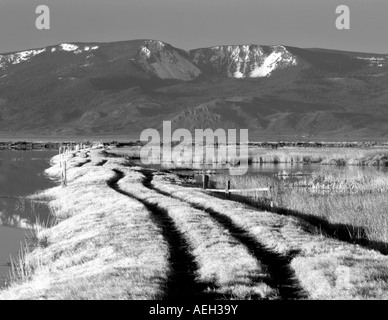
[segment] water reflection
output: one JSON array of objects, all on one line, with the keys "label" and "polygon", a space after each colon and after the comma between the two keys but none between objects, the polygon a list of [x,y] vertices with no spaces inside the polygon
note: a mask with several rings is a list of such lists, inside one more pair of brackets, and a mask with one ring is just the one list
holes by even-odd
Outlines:
[{"label": "water reflection", "polygon": [[8,280],[8,277],[10,269],[10,256],[13,259],[17,259],[21,246],[25,242],[26,234],[26,230],[8,227],[0,227],[0,289],[5,285]]},{"label": "water reflection", "polygon": [[46,203],[40,202],[35,201],[24,198],[20,198],[2,197],[0,200],[0,226],[6,226],[26,229],[33,227],[37,223],[45,223],[51,221],[51,215],[50,210]]},{"label": "water reflection", "polygon": [[25,196],[34,193],[39,190],[47,188],[54,184],[44,176],[44,171],[48,166],[49,159],[57,153],[53,151],[0,151],[0,195],[17,196]]},{"label": "water reflection", "polygon": [[21,247],[21,242],[25,241],[27,229],[38,222],[47,223],[51,216],[48,206],[43,202],[37,202],[26,199],[27,196],[48,188],[54,186],[54,182],[44,175],[44,171],[49,165],[49,159],[57,153],[50,151],[0,151],[0,288],[4,285],[9,271],[9,266],[10,256],[16,258]]}]

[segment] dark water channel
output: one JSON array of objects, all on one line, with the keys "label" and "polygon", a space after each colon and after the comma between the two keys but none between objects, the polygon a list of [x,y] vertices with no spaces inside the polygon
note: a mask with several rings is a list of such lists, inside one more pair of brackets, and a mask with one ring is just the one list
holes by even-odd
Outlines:
[{"label": "dark water channel", "polygon": [[51,180],[44,174],[44,170],[49,167],[49,159],[57,153],[53,151],[6,151],[0,151],[0,288],[4,286],[8,278],[10,267],[10,257],[16,259],[21,248],[21,244],[27,240],[29,230],[37,221],[44,223],[50,219],[50,211],[47,205],[43,202],[37,202],[26,199],[26,197],[39,191],[55,186],[55,182]]}]

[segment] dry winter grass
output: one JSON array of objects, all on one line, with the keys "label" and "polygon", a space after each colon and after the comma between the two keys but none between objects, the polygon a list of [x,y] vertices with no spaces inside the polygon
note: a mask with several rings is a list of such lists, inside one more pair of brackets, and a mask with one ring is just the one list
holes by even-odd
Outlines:
[{"label": "dry winter grass", "polygon": [[307,148],[285,147],[277,150],[258,148],[250,148],[249,156],[250,158],[250,162],[257,163],[313,163],[330,164],[353,165],[383,165],[388,159],[388,148],[367,148],[363,149],[359,148]]},{"label": "dry winter grass", "polygon": [[[36,237],[48,239],[45,247],[40,246],[25,255],[20,263],[30,272],[17,281],[9,288],[0,293],[0,299],[151,299],[161,297],[163,293],[168,271],[168,250],[160,231],[152,222],[148,211],[140,202],[126,197],[107,187],[107,181],[115,176],[114,172],[103,167],[77,168],[78,162],[75,158],[70,167],[68,178],[69,182],[66,188],[56,187],[45,192],[42,196],[52,199],[51,203],[60,221],[55,227],[39,231]],[[58,173],[58,163],[49,169],[50,174]]]},{"label": "dry winter grass", "polygon": [[153,183],[156,187],[162,189],[178,198],[206,209],[210,209],[229,217],[234,224],[246,230],[261,243],[278,253],[290,257],[292,267],[303,288],[307,291],[310,298],[316,299],[388,299],[388,257],[374,251],[326,237],[312,234],[314,227],[296,218],[258,211],[241,203],[219,199],[205,193],[201,190],[192,188],[182,188],[167,181],[163,177]]},{"label": "dry winter grass", "polygon": [[[212,176],[212,184],[218,188],[225,188],[226,180],[231,180],[231,188],[243,189],[273,186],[273,199],[277,208],[281,210],[291,210],[297,215],[303,216],[307,219],[316,217],[333,226],[337,225],[346,226],[350,238],[361,241],[370,241],[370,246],[383,252],[388,252],[388,219],[387,214],[388,192],[388,177],[377,172],[368,176],[354,175],[334,175],[329,172],[325,174],[316,174],[304,180],[300,181],[300,185],[308,186],[301,188],[294,188],[290,182],[283,182],[275,185],[272,179],[262,176],[258,177],[246,175],[242,176],[216,175]],[[253,204],[263,202],[263,193],[256,194],[243,192],[239,194]]]},{"label": "dry winter grass", "polygon": [[[36,230],[37,246],[21,256],[14,268],[14,279],[9,287],[0,292],[0,299],[145,299],[198,296],[219,299],[388,299],[388,257],[375,251],[317,234],[314,226],[297,218],[259,210],[241,203],[217,198],[197,188],[182,187],[180,178],[172,174],[164,174],[138,167],[128,167],[124,159],[109,157],[92,149],[87,158],[75,156],[69,160],[67,186],[53,188],[33,197],[49,200],[58,218],[58,224]],[[52,176],[58,177],[60,170],[57,156],[48,172]]]},{"label": "dry winter grass", "polygon": [[[388,162],[388,147],[363,148],[327,147],[322,148],[302,147],[285,147],[277,149],[249,146],[246,161],[250,163],[269,163],[273,164],[282,163],[316,163],[330,165],[355,165],[359,166],[368,165],[376,165],[385,166]],[[179,159],[175,159],[175,162],[181,164],[196,164],[204,160],[209,163],[238,163],[241,154],[239,149],[234,153],[235,146],[230,146],[225,150],[228,150],[225,158],[219,148],[210,146],[204,146],[203,151],[204,157],[197,157],[193,156],[189,153],[183,153]],[[141,147],[139,146],[126,147],[118,148],[111,152],[117,155],[125,156],[131,159],[140,159],[140,155]],[[186,148],[193,150],[194,146],[186,145]],[[163,147],[161,147],[159,156],[163,154]],[[210,154],[209,162],[205,156]]]}]

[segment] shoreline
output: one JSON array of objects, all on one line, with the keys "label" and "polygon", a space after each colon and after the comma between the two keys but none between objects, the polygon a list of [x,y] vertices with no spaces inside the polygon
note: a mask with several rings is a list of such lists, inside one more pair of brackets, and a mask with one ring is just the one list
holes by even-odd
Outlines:
[{"label": "shoreline", "polygon": [[21,228],[12,226],[4,226],[0,225],[0,244],[4,243],[7,245],[0,249],[3,252],[7,252],[7,254],[1,254],[5,259],[1,259],[0,270],[0,291],[6,287],[8,282],[10,281],[9,277],[11,272],[11,266],[9,260],[10,255],[16,259],[21,251],[21,244],[28,239],[28,233],[30,229]]},{"label": "shoreline", "polygon": [[[57,149],[62,145],[75,145],[83,142],[89,145],[93,145],[93,141],[98,141],[104,144],[105,146],[112,145],[119,147],[128,146],[141,146],[146,143],[138,140],[126,140],[122,139],[116,140],[113,138],[90,139],[86,138],[72,139],[49,139],[35,139],[31,140],[25,139],[0,139],[0,149],[18,149],[22,150],[39,149]],[[336,142],[332,141],[331,142],[317,141],[300,141],[296,140],[294,141],[251,141],[246,144],[251,147],[265,148],[274,149],[286,147],[303,148],[312,148],[316,149],[325,148],[347,148],[351,149],[358,148],[387,147],[388,149],[388,142],[368,141],[351,142],[351,141]],[[219,144],[215,143],[216,147]],[[237,143],[238,146],[241,143]]]},{"label": "shoreline", "polygon": [[[23,281],[16,282],[0,293],[0,299],[160,299],[168,297],[178,297],[190,299],[197,294],[206,299],[287,299],[384,299],[388,298],[388,257],[375,251],[317,234],[314,226],[300,219],[260,210],[237,202],[219,199],[210,195],[198,188],[186,187],[176,175],[139,167],[130,167],[126,159],[107,156],[103,149],[88,150],[82,154],[72,153],[68,161],[68,186],[56,186],[33,197],[49,199],[60,221],[54,226],[37,232],[38,246],[25,256],[25,264],[29,266],[30,272]],[[46,172],[53,177],[60,175],[59,157],[54,155]],[[262,273],[263,278],[250,277]]]}]

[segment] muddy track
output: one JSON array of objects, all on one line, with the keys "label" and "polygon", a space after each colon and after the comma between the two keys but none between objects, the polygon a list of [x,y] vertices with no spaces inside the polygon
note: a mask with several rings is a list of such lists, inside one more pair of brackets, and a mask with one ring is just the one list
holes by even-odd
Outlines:
[{"label": "muddy track", "polygon": [[196,275],[198,268],[194,258],[191,254],[188,246],[183,236],[176,227],[173,221],[169,216],[167,211],[155,205],[138,198],[126,192],[119,187],[118,182],[124,177],[124,173],[118,170],[114,169],[116,176],[107,183],[112,189],[121,194],[134,199],[142,203],[148,210],[154,223],[160,228],[162,235],[169,247],[169,255],[170,273],[167,280],[165,292],[161,299],[172,300],[205,299],[214,299],[213,296],[204,292],[208,287],[212,287],[211,284],[199,283],[196,279]]},{"label": "muddy track", "polygon": [[81,167],[91,162],[92,160],[91,159],[87,159],[85,162],[79,163],[76,167],[80,168]]},{"label": "muddy track", "polygon": [[109,161],[105,159],[106,160],[102,160],[96,163],[95,166],[103,166],[104,165]]},{"label": "muddy track", "polygon": [[[270,275],[270,279],[263,281],[272,288],[276,288],[279,292],[279,298],[285,300],[306,298],[307,294],[302,289],[298,282],[294,272],[290,266],[290,263],[293,257],[287,257],[270,250],[260,243],[244,229],[236,225],[228,216],[209,208],[188,202],[193,208],[207,212],[211,217],[226,229],[227,229],[234,238],[246,247],[251,254],[261,263],[267,266],[267,269]],[[157,188],[152,185],[153,174],[149,171],[143,170],[142,173],[145,176],[144,185],[149,188],[163,195],[183,201],[185,201]]]}]

